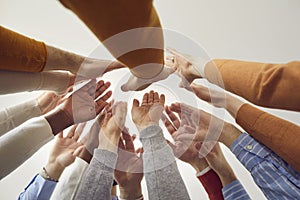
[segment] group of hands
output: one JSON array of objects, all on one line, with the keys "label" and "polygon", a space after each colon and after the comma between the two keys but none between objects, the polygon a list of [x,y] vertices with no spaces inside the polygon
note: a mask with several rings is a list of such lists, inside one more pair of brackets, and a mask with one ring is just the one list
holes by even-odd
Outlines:
[{"label": "group of hands", "polygon": [[[74,92],[70,96],[64,95],[59,96],[54,93],[48,92],[40,96],[38,100],[42,113],[44,114],[55,108],[65,113],[72,121],[75,125],[71,127],[66,137],[62,132],[58,134],[56,141],[50,155],[46,168],[53,178],[59,177],[65,167],[73,163],[76,157],[80,157],[85,160],[90,161],[94,148],[105,149],[119,154],[115,172],[115,178],[119,185],[121,191],[126,193],[137,194],[140,189],[140,183],[143,177],[143,173],[142,148],[136,149],[134,145],[135,135],[131,135],[125,125],[127,110],[127,102],[120,102],[108,101],[112,95],[112,91],[109,90],[110,82],[98,81],[93,78],[90,82],[78,90]],[[133,105],[131,111],[131,117],[139,132],[148,127],[154,125],[158,126],[161,119],[174,141],[165,141],[172,149],[175,156],[181,160],[190,164],[198,173],[209,166],[220,176],[222,182],[222,177],[234,176],[232,170],[226,160],[217,141],[219,136],[221,137],[225,134],[224,132],[232,130],[232,125],[202,110],[190,106],[183,103],[174,103],[169,106],[165,106],[165,96],[152,91],[145,93],[141,103],[136,99],[133,100]],[[213,104],[215,106],[220,107],[224,106],[224,93],[212,92],[207,88],[196,84],[192,84],[193,80],[201,77],[195,68],[193,63],[185,56],[171,49],[174,56],[168,56],[166,63],[172,72],[177,72],[184,80],[180,85],[195,93],[201,99]],[[81,137],[86,121],[97,118],[86,135]],[[221,130],[215,135],[214,130]]]}]

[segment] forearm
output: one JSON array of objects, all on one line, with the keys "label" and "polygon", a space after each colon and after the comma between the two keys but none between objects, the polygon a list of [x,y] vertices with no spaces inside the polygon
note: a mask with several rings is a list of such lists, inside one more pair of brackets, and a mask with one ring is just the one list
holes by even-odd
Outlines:
[{"label": "forearm", "polygon": [[117,154],[106,150],[96,149],[94,153],[94,156],[82,180],[75,198],[80,200],[83,199],[97,200],[98,199],[111,199],[111,192],[113,181],[113,174],[117,159]]},{"label": "forearm", "polygon": [[26,122],[20,126],[12,130],[0,138],[0,155],[1,159],[0,168],[0,179],[6,176],[18,167],[24,162],[45,144],[53,138],[52,130],[48,123],[42,116],[38,118],[34,118]]},{"label": "forearm", "polygon": [[167,144],[163,136],[162,129],[158,126],[150,126],[142,131],[140,134],[140,138],[143,145],[144,151],[143,155],[144,171],[145,176],[150,199],[162,199],[166,198],[175,199],[189,199],[189,196],[187,190],[179,172],[176,163],[173,153],[171,149]]},{"label": "forearm", "polygon": [[218,140],[220,142],[227,146],[229,148],[232,144],[232,143],[243,133],[233,125],[229,123],[225,122],[224,121],[223,129]]},{"label": "forearm", "polygon": [[5,28],[2,26],[0,26],[0,43],[1,47],[0,52],[0,61],[1,59],[0,68],[2,70],[22,71],[29,72],[39,72],[43,70],[47,59],[47,53],[45,45],[43,42],[40,42],[33,39],[29,38]]},{"label": "forearm", "polygon": [[76,74],[79,69],[85,58],[85,57],[66,51],[47,45],[46,44],[47,54],[47,61],[45,66],[45,70],[58,70],[65,69],[75,74]]},{"label": "forearm", "polygon": [[[161,72],[163,68],[164,56],[164,39],[159,18],[151,1],[145,1],[139,2],[139,6],[137,7],[134,2],[123,1],[118,5],[107,2],[93,0],[89,5],[83,3],[79,1],[72,1],[60,0],[66,7],[74,12],[90,29],[111,53],[116,58],[129,67],[135,76],[148,79],[153,78]],[[113,14],[118,12],[118,15]],[[109,29],[105,27],[110,27]]]},{"label": "forearm", "polygon": [[52,133],[54,136],[68,127],[74,124],[74,120],[72,115],[71,117],[68,113],[61,109],[57,109],[57,110],[46,115],[45,118],[50,126],[51,128]]},{"label": "forearm", "polygon": [[65,93],[71,82],[69,73],[63,72],[42,72],[38,73],[22,72],[0,71],[0,84],[4,86],[0,90],[0,94],[5,94],[22,92],[26,91],[45,90],[55,91],[55,92],[60,94]]},{"label": "forearm", "polygon": [[242,97],[255,104],[266,107],[276,108],[300,111],[299,101],[300,97],[298,90],[300,88],[300,84],[297,80],[300,75],[300,62],[292,62],[285,64],[272,64],[240,61],[236,60],[225,60],[217,59],[206,65],[205,70],[206,78],[211,82],[225,89]]},{"label": "forearm", "polygon": [[300,127],[297,125],[263,111],[256,108],[248,104],[245,104],[240,108],[236,118],[236,122],[246,131],[253,137],[260,142],[269,148],[284,159],[287,162],[296,170],[300,173],[300,157],[296,155],[300,150],[300,145],[299,147],[300,139]]},{"label": "forearm", "polygon": [[0,112],[0,136],[1,136],[23,123],[29,119],[40,116],[41,112],[37,99],[33,99],[26,102],[21,103],[17,105],[6,108],[5,108],[1,111]]}]

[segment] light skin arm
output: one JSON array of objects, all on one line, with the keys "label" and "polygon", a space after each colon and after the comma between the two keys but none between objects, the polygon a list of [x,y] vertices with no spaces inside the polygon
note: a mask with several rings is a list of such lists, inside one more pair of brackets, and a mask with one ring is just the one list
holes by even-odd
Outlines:
[{"label": "light skin arm", "polygon": [[63,132],[59,133],[52,149],[47,163],[45,167],[46,170],[49,176],[53,179],[58,180],[60,177],[65,168],[71,164],[75,161],[76,156],[78,156],[83,148],[83,144],[77,142],[79,137],[79,133],[76,133],[77,126],[73,126],[70,130],[66,137],[63,136]]},{"label": "light skin arm", "polygon": [[242,132],[237,128],[233,125],[222,120],[202,110],[180,103],[175,103],[170,106],[171,110],[179,114],[184,113],[188,113],[194,117],[190,120],[194,120],[194,123],[197,124],[196,134],[184,134],[179,138],[184,139],[198,141],[202,141],[206,140],[211,141],[218,141],[224,143],[229,148],[235,140],[240,136]]},{"label": "light skin arm", "polygon": [[[217,173],[221,180],[223,187],[224,187],[237,179],[232,169],[226,159],[220,147],[219,143],[216,143],[212,150],[209,152],[207,154],[205,158],[205,159],[211,168]],[[200,145],[198,142],[196,145],[196,149],[198,147],[199,149]],[[204,143],[204,147],[205,149],[205,145]]]},{"label": "light skin arm", "polygon": [[116,168],[114,173],[116,181],[118,182],[120,193],[120,197],[123,199],[137,199],[142,196],[141,181],[143,178],[143,164],[142,157],[137,155],[139,154],[135,150],[133,141],[135,137],[133,137],[129,134],[126,128],[122,132],[122,136],[119,142],[119,147],[118,158]]},{"label": "light skin arm", "polygon": [[116,153],[117,153],[119,140],[120,138],[121,131],[124,127],[125,120],[126,118],[127,108],[127,104],[124,102],[117,102],[112,108],[112,113],[110,112],[106,113],[106,115],[102,126],[99,135],[99,143],[98,148],[110,151]]},{"label": "light skin arm", "polygon": [[97,83],[94,79],[87,84],[79,90],[74,93],[54,112],[47,114],[45,117],[52,129],[53,134],[55,135],[61,131],[75,123],[79,123],[87,121],[92,119],[96,117],[96,115],[109,103],[105,102],[111,97],[112,93],[111,91],[106,92],[102,97],[97,100],[96,99],[101,95],[109,88],[110,84],[109,82],[105,83],[102,80]]},{"label": "light skin arm", "polygon": [[95,78],[101,76],[105,73],[116,69],[125,68],[125,66],[118,62],[106,60],[99,60],[86,57],[79,55],[66,51],[47,45],[46,46],[48,55],[47,57],[47,61],[45,66],[44,71],[55,70],[66,70],[71,72],[71,73],[79,75],[88,78]]},{"label": "light skin arm", "polygon": [[196,149],[194,145],[195,143],[192,141],[187,141],[178,139],[180,135],[183,131],[184,132],[188,134],[192,134],[196,131],[193,127],[189,126],[190,127],[183,127],[189,125],[188,122],[184,121],[184,114],[180,115],[181,119],[178,118],[175,113],[171,111],[169,107],[165,107],[165,110],[167,114],[167,116],[163,115],[163,119],[165,126],[175,142],[175,144],[168,142],[172,149],[174,153],[174,155],[184,162],[189,163],[196,171],[196,173],[198,173],[205,169],[208,165],[205,159],[200,159],[198,154],[198,150]]}]

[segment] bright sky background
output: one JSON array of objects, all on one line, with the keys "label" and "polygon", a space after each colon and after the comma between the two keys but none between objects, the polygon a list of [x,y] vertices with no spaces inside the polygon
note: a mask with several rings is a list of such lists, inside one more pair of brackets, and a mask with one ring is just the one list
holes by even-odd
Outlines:
[{"label": "bright sky background", "polygon": [[[300,32],[300,14],[299,10],[300,4],[299,0],[277,1],[267,0],[263,1],[257,0],[248,1],[244,0],[230,0],[224,1],[212,0],[208,1],[200,0],[179,1],[167,0],[156,0],[155,4],[164,27],[175,31],[186,36],[204,47],[211,58],[231,58],[245,60],[268,62],[284,62],[300,59],[300,42],[299,38]],[[95,37],[81,21],[58,2],[54,0],[29,0],[25,1],[15,0],[0,0],[0,24],[33,38],[44,41],[48,44],[86,56],[91,55],[98,58],[111,58]],[[0,182],[0,198],[5,200],[16,199],[32,178],[46,163],[51,143],[50,142],[16,170]],[[170,77],[168,81],[155,84],[151,88],[167,94],[167,104],[176,101],[183,101],[193,103],[206,110],[212,110],[209,105],[200,101],[196,101],[192,95],[177,87],[178,78]],[[227,149],[223,147],[226,157],[232,166],[237,176],[253,199],[265,199],[247,171],[243,167]],[[204,189],[196,178],[194,170],[187,164],[178,161],[178,166],[192,199],[208,199]],[[106,75],[104,79],[112,81],[112,88],[115,88],[115,99],[128,101],[130,109],[132,98],[140,96],[144,93],[122,93],[118,87],[126,80],[126,69]],[[38,96],[40,92],[33,92],[0,96],[0,107],[4,108]],[[291,121],[300,124],[300,113],[267,109],[272,113]],[[189,46],[184,43],[176,44],[176,39],[166,38],[168,44],[189,52]],[[143,193],[147,200],[147,188],[143,179]],[[99,55],[93,51],[100,47]],[[226,120],[234,122],[227,114]]]}]

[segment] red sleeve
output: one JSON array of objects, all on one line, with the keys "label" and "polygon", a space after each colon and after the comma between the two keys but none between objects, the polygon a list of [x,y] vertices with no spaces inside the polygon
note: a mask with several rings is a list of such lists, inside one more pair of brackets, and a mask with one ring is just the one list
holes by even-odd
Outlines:
[{"label": "red sleeve", "polygon": [[214,170],[209,170],[208,172],[200,176],[197,176],[197,177],[202,184],[206,191],[208,195],[210,200],[224,200],[222,190],[222,186],[223,188],[221,181],[219,177],[215,172]]}]

